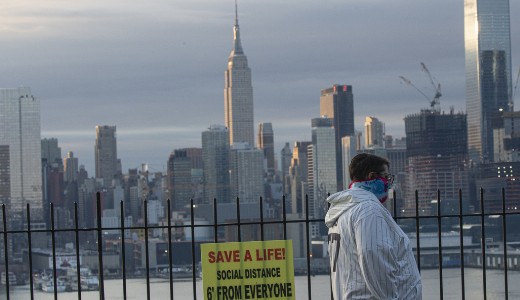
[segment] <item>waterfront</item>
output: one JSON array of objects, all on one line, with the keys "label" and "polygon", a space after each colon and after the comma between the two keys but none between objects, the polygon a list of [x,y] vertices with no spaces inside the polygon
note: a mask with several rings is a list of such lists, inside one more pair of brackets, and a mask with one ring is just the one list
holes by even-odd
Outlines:
[{"label": "waterfront", "polygon": [[[443,269],[443,278],[444,299],[462,299],[460,269]],[[483,299],[483,283],[481,270],[467,268],[465,272],[465,283],[466,299],[476,300]],[[497,270],[487,270],[487,300],[494,300],[505,299],[504,288],[504,272]],[[423,282],[423,300],[429,300],[440,299],[440,291],[438,270],[430,269],[421,271]],[[330,284],[328,275],[311,276],[312,299],[330,299]],[[127,281],[127,299],[146,299],[146,279],[132,279]],[[167,280],[161,279],[151,279],[150,290],[150,299],[169,299],[169,285]],[[123,300],[123,286],[121,280],[105,280],[105,300]],[[174,299],[186,300],[193,299],[192,281],[174,281]],[[512,270],[509,274],[509,299],[520,299],[520,272]],[[307,286],[307,277],[298,275],[295,279],[295,291],[296,299],[308,299]],[[30,291],[29,286],[18,286],[11,289],[11,299],[30,299]],[[65,300],[71,300],[79,298],[77,292],[58,293],[58,299]],[[83,300],[99,300],[99,293],[95,291],[81,293]],[[41,291],[35,291],[35,299],[48,300],[54,299],[54,295],[45,293]],[[197,285],[197,299],[203,300],[202,281],[198,280]],[[4,292],[0,297],[1,300],[6,298]]]}]

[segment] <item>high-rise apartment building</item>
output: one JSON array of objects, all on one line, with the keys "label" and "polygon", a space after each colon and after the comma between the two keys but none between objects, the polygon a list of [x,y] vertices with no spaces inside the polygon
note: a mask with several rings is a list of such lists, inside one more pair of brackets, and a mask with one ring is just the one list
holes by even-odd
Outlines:
[{"label": "high-rise apartment building", "polygon": [[306,186],[307,186],[308,170],[308,155],[307,151],[312,142],[308,141],[299,141],[294,144],[291,162],[289,169],[288,181],[290,184],[291,207],[290,212],[294,214],[299,214],[303,213],[304,203],[307,191]]},{"label": "high-rise apartment building", "polygon": [[234,29],[234,45],[228,59],[228,65],[225,74],[225,88],[224,93],[225,115],[225,124],[229,131],[229,140],[230,144],[245,142],[254,147],[254,130],[253,97],[253,90],[251,80],[251,71],[249,67],[247,58],[242,48],[240,37],[240,33],[237,14],[236,15]]},{"label": "high-rise apartment building", "polygon": [[263,154],[262,150],[254,148],[247,143],[235,143],[231,148],[230,154],[229,167],[231,191],[231,195],[234,199],[239,198],[241,203],[257,203],[261,197],[264,197],[263,164]]},{"label": "high-rise apartment building", "polygon": [[355,135],[354,126],[354,108],[352,86],[348,85],[338,85],[336,84],[331,87],[321,91],[320,104],[320,116],[325,116],[332,119],[335,132],[336,162],[336,169],[337,187],[339,190],[343,189],[343,179],[342,150],[341,139],[345,136]]},{"label": "high-rise apartment building", "polygon": [[96,178],[102,178],[106,188],[112,185],[112,181],[118,174],[117,144],[116,135],[116,126],[110,126],[104,125],[102,126],[96,126],[95,160],[95,174]]},{"label": "high-rise apartment building", "polygon": [[356,136],[346,136],[342,138],[342,163],[344,167],[343,170],[343,186],[347,189],[351,182],[349,170],[349,166],[352,159],[357,153],[357,140]]},{"label": "high-rise apartment building", "polygon": [[[57,208],[61,208],[65,206],[64,194],[65,186],[64,188],[63,164],[61,154],[61,149],[58,145],[58,140],[55,138],[45,138],[41,140],[42,173],[43,180],[42,185],[42,190],[44,210],[44,219],[48,226],[50,226],[50,202]],[[63,220],[60,215],[59,219]]]},{"label": "high-rise apartment building", "polygon": [[365,119],[365,148],[383,148],[384,146],[385,124],[377,119],[376,117],[370,116],[366,116]]},{"label": "high-rise apartment building", "polygon": [[272,180],[274,176],[275,172],[275,166],[274,143],[274,135],[272,125],[271,123],[260,123],[258,131],[258,148],[263,150],[266,169],[268,177]]},{"label": "high-rise apartment building", "polygon": [[204,185],[204,202],[209,204],[213,203],[213,199],[217,199],[218,203],[228,203],[231,201],[230,188],[229,165],[229,156],[230,152],[229,139],[229,132],[227,128],[221,125],[212,125],[207,130],[202,132],[202,149]]},{"label": "high-rise apartment building", "polygon": [[186,152],[181,149],[177,149],[171,154],[168,161],[168,180],[170,184],[172,199],[172,208],[174,211],[189,210],[189,204],[193,196],[191,184],[191,174],[192,164]]},{"label": "high-rise apartment building", "polygon": [[58,145],[58,140],[55,138],[45,138],[41,140],[42,161],[43,160],[48,164],[50,165],[55,163],[60,165],[61,166],[63,164],[62,159],[61,153],[61,149]]},{"label": "high-rise apartment building", "polygon": [[292,150],[288,143],[286,142],[284,146],[280,152],[280,176],[282,181],[283,191],[284,195],[289,193],[291,188],[287,178],[289,173],[289,166],[291,165],[292,155]]},{"label": "high-rise apartment building", "polygon": [[[336,150],[335,129],[333,126],[333,119],[323,117],[312,119],[312,145],[308,146],[308,194],[309,208],[308,215],[312,218],[324,218],[327,207],[326,200],[329,193],[332,194],[338,191],[336,173],[337,163],[336,159],[337,155]],[[319,236],[318,227],[313,226],[312,232],[313,236]]]},{"label": "high-rise apartment building", "polygon": [[73,152],[69,151],[64,159],[64,179],[66,183],[76,181],[78,180],[79,165],[78,158],[74,156]]},{"label": "high-rise apartment building", "polygon": [[468,148],[470,158],[476,163],[492,161],[494,156],[493,139],[493,129],[500,126],[502,122],[498,121],[502,112],[513,111],[513,104],[511,82],[511,48],[509,0],[464,0],[464,11],[466,87],[466,100],[468,131]]},{"label": "high-rise apartment building", "polygon": [[0,89],[0,145],[2,149],[0,159],[1,177],[9,180],[9,196],[4,203],[10,212],[17,213],[25,212],[27,203],[32,209],[32,217],[42,220],[42,190],[41,155],[40,120],[40,101],[31,94],[30,88],[26,87],[19,88],[12,88]]}]

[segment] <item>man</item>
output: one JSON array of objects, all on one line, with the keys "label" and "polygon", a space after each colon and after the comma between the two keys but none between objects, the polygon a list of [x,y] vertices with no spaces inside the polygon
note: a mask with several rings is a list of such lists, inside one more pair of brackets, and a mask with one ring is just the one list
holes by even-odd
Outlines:
[{"label": "man", "polygon": [[422,299],[422,286],[419,271],[407,236],[396,223],[388,211],[382,204],[388,198],[388,190],[393,183],[394,176],[389,173],[389,163],[386,159],[373,155],[364,153],[354,156],[348,169],[352,182],[348,190],[336,193],[327,198],[330,206],[324,221],[329,229],[328,237],[333,296],[335,300],[354,299]]}]

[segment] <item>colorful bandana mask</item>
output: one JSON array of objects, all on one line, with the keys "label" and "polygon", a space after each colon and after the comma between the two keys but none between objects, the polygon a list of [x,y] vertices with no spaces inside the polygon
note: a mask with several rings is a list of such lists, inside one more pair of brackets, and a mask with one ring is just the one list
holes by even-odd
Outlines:
[{"label": "colorful bandana mask", "polygon": [[382,177],[378,177],[378,178],[370,180],[362,181],[355,181],[350,184],[349,188],[355,187],[363,189],[372,192],[378,198],[381,203],[383,203],[387,200],[388,196],[388,190],[390,187],[387,179]]}]

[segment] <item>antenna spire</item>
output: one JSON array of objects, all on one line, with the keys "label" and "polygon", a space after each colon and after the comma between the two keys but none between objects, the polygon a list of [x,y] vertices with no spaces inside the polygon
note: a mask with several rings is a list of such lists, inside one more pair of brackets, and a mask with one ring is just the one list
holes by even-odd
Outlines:
[{"label": "antenna spire", "polygon": [[231,55],[240,54],[244,55],[240,39],[240,32],[238,22],[238,17],[237,0],[235,0],[235,24],[233,29],[234,31],[234,46]]},{"label": "antenna spire", "polygon": [[237,0],[235,0],[235,26],[238,26],[238,13],[237,4]]}]

